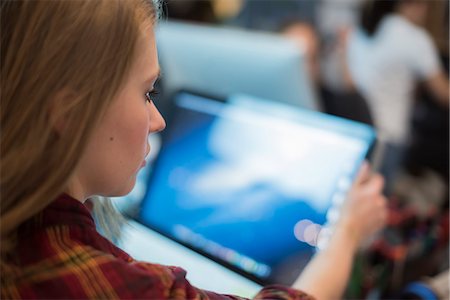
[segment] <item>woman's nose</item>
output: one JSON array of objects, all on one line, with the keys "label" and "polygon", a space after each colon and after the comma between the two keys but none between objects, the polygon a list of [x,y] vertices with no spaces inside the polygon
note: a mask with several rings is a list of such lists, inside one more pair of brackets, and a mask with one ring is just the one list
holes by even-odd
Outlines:
[{"label": "woman's nose", "polygon": [[163,117],[158,110],[154,104],[153,102],[150,107],[150,111],[149,115],[150,119],[149,134],[157,132],[159,132],[165,129],[166,125],[166,123]]}]

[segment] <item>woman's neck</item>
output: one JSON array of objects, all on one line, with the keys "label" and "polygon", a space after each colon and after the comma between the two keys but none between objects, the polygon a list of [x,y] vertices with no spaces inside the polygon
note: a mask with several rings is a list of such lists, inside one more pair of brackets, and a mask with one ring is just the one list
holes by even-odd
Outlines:
[{"label": "woman's neck", "polygon": [[76,177],[72,177],[67,186],[64,192],[68,195],[77,200],[83,203],[85,202],[88,197],[86,192],[81,183]]}]

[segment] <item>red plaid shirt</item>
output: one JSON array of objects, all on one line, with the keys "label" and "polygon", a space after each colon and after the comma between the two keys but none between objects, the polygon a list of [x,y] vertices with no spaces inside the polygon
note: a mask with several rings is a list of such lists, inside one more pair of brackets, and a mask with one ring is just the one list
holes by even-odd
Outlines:
[{"label": "red plaid shirt", "polygon": [[[31,298],[52,299],[84,299],[88,298],[119,299],[242,299],[236,296],[222,295],[198,289],[192,286],[185,277],[186,273],[184,269],[136,261],[97,232],[94,221],[89,210],[80,202],[65,195],[57,199],[43,211],[19,227],[17,249],[11,256],[7,263],[1,266],[1,299]],[[313,299],[302,292],[282,286],[274,285],[263,288],[254,299]]]}]

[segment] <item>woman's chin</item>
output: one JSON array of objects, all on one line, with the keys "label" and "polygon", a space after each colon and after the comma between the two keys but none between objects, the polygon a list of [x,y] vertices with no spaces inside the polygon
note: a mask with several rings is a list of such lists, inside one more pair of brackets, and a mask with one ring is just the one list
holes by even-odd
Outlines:
[{"label": "woman's chin", "polygon": [[128,195],[133,189],[135,185],[136,181],[136,176],[133,176],[129,181],[121,186],[120,189],[115,190],[113,193],[111,193],[109,197],[120,197]]}]

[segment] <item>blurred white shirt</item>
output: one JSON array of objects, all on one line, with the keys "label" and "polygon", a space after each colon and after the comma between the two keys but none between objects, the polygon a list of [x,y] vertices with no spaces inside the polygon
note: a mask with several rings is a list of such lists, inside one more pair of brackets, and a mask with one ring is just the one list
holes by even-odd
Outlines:
[{"label": "blurred white shirt", "polygon": [[374,36],[370,37],[360,30],[355,30],[349,38],[348,57],[350,71],[357,87],[366,98],[371,109],[381,139],[389,143],[402,144],[407,141],[410,129],[413,94],[417,81],[425,79],[437,73],[440,68],[437,51],[430,37],[425,30],[400,16],[392,14],[382,20],[377,31]]}]

